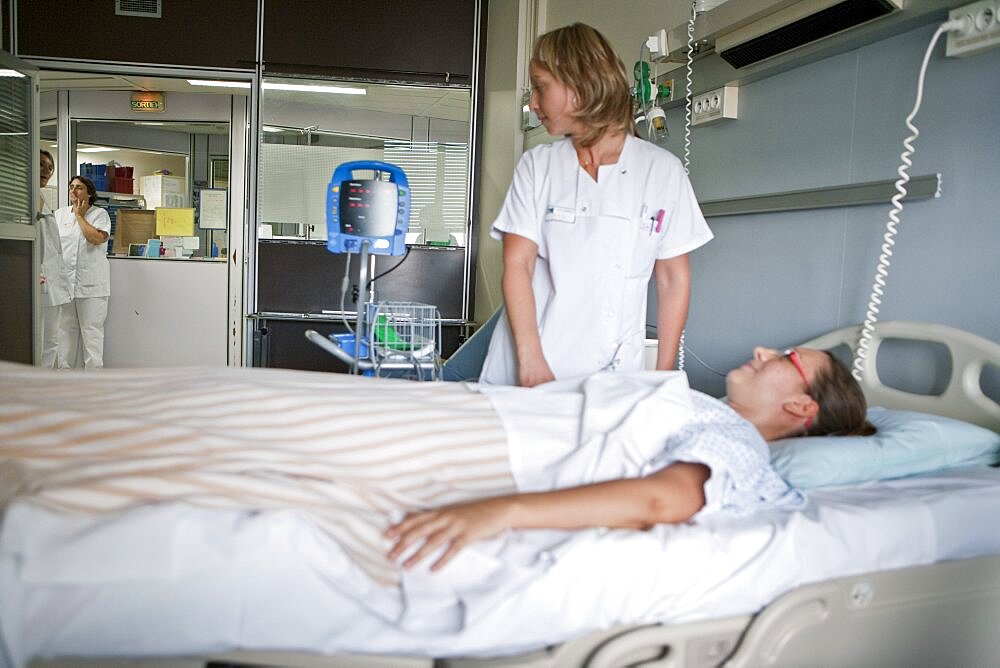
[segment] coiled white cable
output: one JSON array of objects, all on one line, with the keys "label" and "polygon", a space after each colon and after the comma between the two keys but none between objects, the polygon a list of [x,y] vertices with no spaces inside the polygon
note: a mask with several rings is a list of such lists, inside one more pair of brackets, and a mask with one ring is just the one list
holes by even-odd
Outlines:
[{"label": "coiled white cable", "polygon": [[685,117],[684,149],[683,162],[685,173],[689,175],[690,155],[690,141],[692,117],[693,59],[693,38],[695,22],[697,11],[697,0],[692,3],[690,16],[687,27],[687,53],[685,78],[686,82]]},{"label": "coiled white cable", "polygon": [[927,47],[919,73],[915,104],[905,122],[911,133],[903,142],[904,149],[900,157],[901,163],[897,171],[899,176],[894,185],[898,193],[891,198],[892,207],[889,214],[871,293],[853,364],[852,375],[858,381],[862,380],[866,360],[885,289],[897,228],[900,223],[899,215],[903,208],[902,200],[908,193],[906,186],[910,179],[908,171],[912,164],[911,157],[914,151],[913,143],[919,135],[919,129],[912,123],[922,103],[924,79],[931,55],[936,44],[941,35],[952,30],[963,30],[966,26],[965,21],[960,19],[946,22],[938,28]]},{"label": "coiled white cable", "polygon": [[[692,117],[693,55],[693,38],[695,21],[697,14],[697,0],[692,1],[691,13],[687,28],[687,39],[686,82],[685,117],[683,165],[686,174],[690,174],[690,142]],[[678,344],[677,363],[678,370],[685,371],[685,338],[686,330],[682,330]]]}]

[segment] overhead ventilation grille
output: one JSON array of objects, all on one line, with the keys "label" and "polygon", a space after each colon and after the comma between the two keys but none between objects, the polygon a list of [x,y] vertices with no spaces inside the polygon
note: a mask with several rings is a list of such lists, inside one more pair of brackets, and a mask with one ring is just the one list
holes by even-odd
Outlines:
[{"label": "overhead ventilation grille", "polygon": [[116,0],[116,6],[115,11],[116,15],[131,16],[137,16],[149,18],[161,18],[161,0]]},{"label": "overhead ventilation grille", "polygon": [[719,55],[735,68],[741,68],[761,61],[896,11],[898,7],[891,0],[846,0],[767,33],[754,38],[735,46],[719,51]]}]

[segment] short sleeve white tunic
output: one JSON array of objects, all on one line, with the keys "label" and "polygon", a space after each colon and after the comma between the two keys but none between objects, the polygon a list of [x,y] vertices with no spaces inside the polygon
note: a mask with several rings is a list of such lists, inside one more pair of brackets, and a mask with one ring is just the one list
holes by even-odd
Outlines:
[{"label": "short sleeve white tunic", "polygon": [[[71,295],[74,299],[110,296],[110,266],[107,256],[107,247],[106,243],[90,244],[83,235],[71,206],[66,206],[55,211],[55,216],[58,226],[65,266],[70,286]],[[105,209],[91,205],[85,215],[87,222],[97,229],[110,234],[111,224],[109,215]]]},{"label": "short sleeve white tunic", "polygon": [[[642,369],[648,283],[656,260],[672,258],[694,250],[712,238],[681,163],[672,153],[628,135],[617,164],[600,166],[597,182],[579,166],[575,149],[568,138],[527,151],[517,165],[503,208],[492,226],[491,235],[500,240],[504,233],[517,234],[536,243],[539,251],[532,284],[543,353],[557,379],[566,378],[606,369],[635,370]],[[488,384],[516,384],[517,360],[506,315],[497,323],[479,381]]]}]

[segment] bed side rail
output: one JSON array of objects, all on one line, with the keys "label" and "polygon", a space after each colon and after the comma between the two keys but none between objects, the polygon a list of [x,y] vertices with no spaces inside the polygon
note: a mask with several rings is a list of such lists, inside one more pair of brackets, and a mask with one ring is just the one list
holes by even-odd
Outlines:
[{"label": "bed side rail", "polygon": [[725,668],[888,665],[913,667],[970,666],[995,665],[1000,652],[1000,639],[995,622],[1000,616],[1000,556],[994,555],[841,578],[799,588],[780,597],[754,619],[733,656],[723,664]]},{"label": "bed side rail", "polygon": [[[959,419],[985,427],[1000,433],[1000,405],[983,393],[980,382],[984,367],[988,364],[1000,366],[1000,344],[958,329],[934,323],[920,323],[904,321],[887,321],[878,323],[874,331],[861,383],[869,405],[931,413]],[[952,359],[952,373],[943,392],[938,395],[913,394],[884,385],[878,375],[877,366],[879,347],[887,339],[904,339],[937,343],[946,347]],[[802,345],[829,350],[844,343],[854,352],[860,334],[861,326],[850,326],[822,335]]]}]

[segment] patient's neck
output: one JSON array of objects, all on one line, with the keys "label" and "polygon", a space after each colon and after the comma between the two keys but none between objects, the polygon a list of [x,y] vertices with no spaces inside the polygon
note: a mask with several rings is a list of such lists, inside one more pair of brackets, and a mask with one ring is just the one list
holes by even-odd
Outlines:
[{"label": "patient's neck", "polygon": [[726,403],[738,414],[752,424],[766,441],[774,441],[791,435],[792,429],[782,415],[773,415],[761,410],[726,399]]}]

